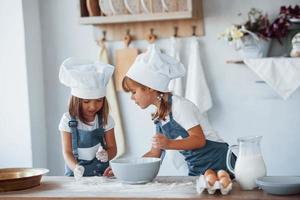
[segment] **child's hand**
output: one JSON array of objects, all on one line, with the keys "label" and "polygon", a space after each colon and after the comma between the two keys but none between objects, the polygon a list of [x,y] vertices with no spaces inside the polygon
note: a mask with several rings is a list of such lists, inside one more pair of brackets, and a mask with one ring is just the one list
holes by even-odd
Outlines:
[{"label": "child's hand", "polygon": [[111,177],[114,176],[113,172],[110,166],[108,167],[107,167],[103,174],[103,176],[107,177]]},{"label": "child's hand", "polygon": [[82,165],[76,164],[76,166],[73,171],[74,175],[74,176],[76,180],[77,181],[83,176],[85,169]]},{"label": "child's hand", "polygon": [[169,140],[168,139],[166,136],[160,133],[158,133],[154,135],[152,139],[152,147],[154,148],[163,149],[167,149],[168,147]]},{"label": "child's hand", "polygon": [[108,154],[106,150],[100,145],[97,152],[96,153],[96,158],[102,162],[107,162],[108,160]]}]

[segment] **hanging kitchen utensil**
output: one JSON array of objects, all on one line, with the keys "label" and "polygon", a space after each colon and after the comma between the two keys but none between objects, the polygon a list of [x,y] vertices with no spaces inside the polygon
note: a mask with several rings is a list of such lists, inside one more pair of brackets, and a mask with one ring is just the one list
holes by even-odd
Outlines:
[{"label": "hanging kitchen utensil", "polygon": [[116,90],[118,91],[122,91],[122,81],[125,75],[134,61],[138,54],[138,49],[136,48],[128,48],[129,44],[131,40],[131,36],[129,35],[129,31],[127,31],[127,33],[124,38],[123,41],[124,41],[125,47],[124,49],[118,49],[116,50],[115,59],[115,80]]}]

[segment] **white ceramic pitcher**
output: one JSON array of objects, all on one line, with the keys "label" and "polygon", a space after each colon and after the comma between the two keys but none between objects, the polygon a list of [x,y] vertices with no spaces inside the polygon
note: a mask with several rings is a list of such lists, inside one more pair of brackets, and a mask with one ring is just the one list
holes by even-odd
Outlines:
[{"label": "white ceramic pitcher", "polygon": [[[266,168],[265,163],[262,156],[260,148],[260,143],[262,136],[252,136],[246,137],[238,138],[238,145],[234,145],[230,146],[227,155],[227,166],[230,171],[234,174],[237,181],[240,185],[243,190],[251,190],[257,187],[255,182],[256,178],[261,177],[266,175]],[[232,167],[230,162],[231,160],[232,150],[236,148],[240,149],[239,151],[235,165],[235,168]]]}]

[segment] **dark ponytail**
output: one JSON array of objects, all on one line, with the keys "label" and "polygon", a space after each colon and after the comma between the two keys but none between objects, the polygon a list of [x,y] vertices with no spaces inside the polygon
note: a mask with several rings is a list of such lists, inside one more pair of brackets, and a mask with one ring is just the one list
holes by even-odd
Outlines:
[{"label": "dark ponytail", "polygon": [[169,114],[171,110],[171,106],[168,101],[168,98],[164,98],[165,96],[170,97],[168,96],[172,94],[170,92],[166,93],[158,92],[158,97],[160,101],[160,104],[156,112],[152,114],[152,119],[155,120],[153,119],[165,120],[167,115]]}]

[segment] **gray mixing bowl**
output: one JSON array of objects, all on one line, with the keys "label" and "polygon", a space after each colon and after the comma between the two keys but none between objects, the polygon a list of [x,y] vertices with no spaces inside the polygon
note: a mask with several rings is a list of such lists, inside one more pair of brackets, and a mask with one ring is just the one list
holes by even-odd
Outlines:
[{"label": "gray mixing bowl", "polygon": [[265,191],[270,194],[279,195],[289,195],[296,194],[300,193],[300,176],[265,176],[256,179],[256,184]]},{"label": "gray mixing bowl", "polygon": [[115,159],[110,161],[110,165],[114,174],[116,177],[118,179],[125,183],[132,184],[140,184],[150,182],[156,177],[159,171],[161,158],[155,158],[143,157],[141,158],[134,158],[136,159],[128,158],[123,158]]}]

